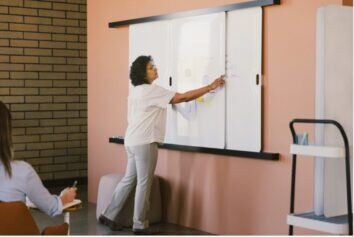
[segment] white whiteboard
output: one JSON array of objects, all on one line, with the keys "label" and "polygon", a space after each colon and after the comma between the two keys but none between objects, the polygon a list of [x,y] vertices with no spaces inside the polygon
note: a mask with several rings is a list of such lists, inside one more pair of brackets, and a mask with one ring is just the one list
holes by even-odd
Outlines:
[{"label": "white whiteboard", "polygon": [[[352,7],[338,6],[335,5],[319,8],[317,14],[317,64],[316,87],[316,119],[332,119],[338,121],[343,127],[348,137],[350,148],[351,161],[352,160],[353,112],[353,63],[352,59],[353,55],[353,26],[352,22],[353,18]],[[315,213],[318,215],[324,215],[327,217],[342,215],[347,213],[345,163],[345,159],[330,159],[316,158],[315,163],[315,188],[314,199]],[[316,127],[316,144],[330,146],[343,146],[343,140],[337,128],[331,125],[320,125]]]},{"label": "white whiteboard", "polygon": [[[261,91],[262,41],[262,7],[257,7],[232,11],[227,13],[227,92],[227,106],[226,111],[227,115],[226,132],[226,148],[236,150],[253,151],[257,152],[261,151],[261,121],[262,117],[261,112],[261,100],[262,96]],[[257,85],[257,75],[259,80]]]},{"label": "white whiteboard", "polygon": [[[171,89],[180,92],[184,92],[202,87],[210,84],[213,80],[221,75],[225,74],[225,12],[213,14],[177,19],[171,21],[171,33],[173,41],[172,64],[172,84]],[[225,89],[219,89],[213,93],[209,93],[197,99],[192,101],[171,106],[168,110],[168,116],[165,143],[203,147],[224,148],[225,144]]]},{"label": "white whiteboard", "polygon": [[[257,7],[232,11],[225,14],[225,12],[177,19],[145,23],[131,25],[129,29],[129,59],[130,65],[139,55],[152,55],[159,72],[159,78],[156,83],[166,88],[182,93],[206,85],[222,74],[226,74],[226,86],[193,101],[168,107],[165,143],[202,147],[219,148],[259,152],[261,148],[261,55],[262,37],[262,7]],[[259,81],[257,86],[256,81],[257,73]],[[172,77],[172,85],[170,85],[170,77]]]}]

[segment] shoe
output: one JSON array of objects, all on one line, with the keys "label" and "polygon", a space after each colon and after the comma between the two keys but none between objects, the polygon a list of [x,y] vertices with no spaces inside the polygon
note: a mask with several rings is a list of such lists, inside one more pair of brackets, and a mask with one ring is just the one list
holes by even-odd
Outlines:
[{"label": "shoe", "polygon": [[103,215],[100,215],[99,220],[99,222],[107,226],[113,231],[119,231],[123,230],[123,227],[118,224],[115,222],[109,219]]},{"label": "shoe", "polygon": [[160,230],[159,229],[155,227],[156,228],[152,227],[147,227],[149,228],[141,229],[133,229],[133,233],[136,235],[155,235],[160,233]]}]

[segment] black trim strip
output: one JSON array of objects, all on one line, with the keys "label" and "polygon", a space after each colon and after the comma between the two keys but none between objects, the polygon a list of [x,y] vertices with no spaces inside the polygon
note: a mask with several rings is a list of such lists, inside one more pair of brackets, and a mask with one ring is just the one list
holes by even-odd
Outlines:
[{"label": "black trim strip", "polygon": [[262,7],[274,5],[279,5],[281,0],[255,0],[251,1],[244,2],[231,4],[217,7],[200,9],[180,12],[160,15],[139,18],[112,22],[109,23],[109,28],[114,28],[139,23],[156,21],[172,19],[178,18],[195,16],[214,13],[221,12],[225,12],[233,10],[245,8],[256,7],[260,6]]},{"label": "black trim strip", "polygon": [[[181,145],[169,144],[164,143],[166,144],[159,145],[159,148],[173,150],[183,151],[190,152],[194,152],[205,153],[222,155],[233,156],[250,158],[266,160],[271,160],[275,161],[279,160],[279,153],[254,152],[252,152],[236,150],[220,149],[214,148],[198,147]],[[124,144],[124,138],[116,137],[112,137],[108,139],[110,143]]]}]

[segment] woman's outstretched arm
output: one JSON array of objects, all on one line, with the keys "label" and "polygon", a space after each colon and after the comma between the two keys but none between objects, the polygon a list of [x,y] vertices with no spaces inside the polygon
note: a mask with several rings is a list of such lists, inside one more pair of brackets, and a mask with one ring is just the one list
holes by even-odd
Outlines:
[{"label": "woman's outstretched arm", "polygon": [[188,91],[184,93],[176,93],[174,97],[171,99],[170,104],[177,104],[183,102],[187,102],[193,100],[194,100],[207,93],[211,90],[213,90],[220,86],[221,86],[225,83],[224,76],[220,76],[220,77],[214,80],[214,82],[206,86],[202,87],[198,89]]}]

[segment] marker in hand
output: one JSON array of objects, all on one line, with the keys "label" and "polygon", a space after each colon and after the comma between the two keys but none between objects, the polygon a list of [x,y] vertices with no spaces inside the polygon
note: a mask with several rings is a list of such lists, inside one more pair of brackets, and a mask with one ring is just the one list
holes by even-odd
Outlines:
[{"label": "marker in hand", "polygon": [[72,186],[72,188],[76,188],[78,182],[79,181],[75,180]]},{"label": "marker in hand", "polygon": [[214,93],[216,92],[212,90],[214,90],[218,88],[218,87],[222,87],[225,83],[225,75],[222,75],[216,79],[210,84],[211,90],[208,92],[213,93]]}]

